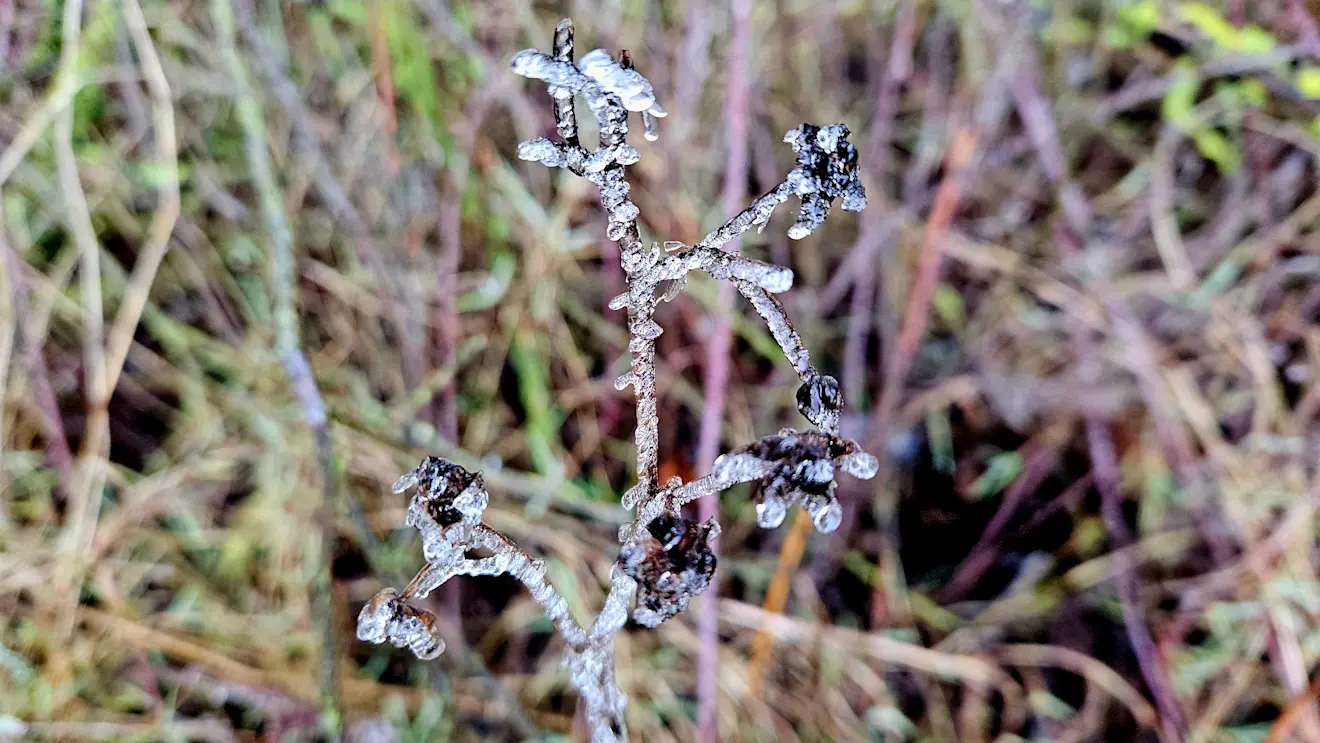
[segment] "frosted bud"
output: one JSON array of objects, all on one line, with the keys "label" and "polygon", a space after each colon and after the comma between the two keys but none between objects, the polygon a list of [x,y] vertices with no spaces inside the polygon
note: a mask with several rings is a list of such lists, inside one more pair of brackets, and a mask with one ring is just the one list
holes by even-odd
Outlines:
[{"label": "frosted bud", "polygon": [[645,533],[630,541],[621,550],[617,563],[620,569],[638,584],[634,620],[645,626],[655,626],[685,609],[690,599],[705,591],[714,573],[717,562],[709,541],[719,534],[719,526],[712,520],[703,524],[666,514],[650,522]]}]

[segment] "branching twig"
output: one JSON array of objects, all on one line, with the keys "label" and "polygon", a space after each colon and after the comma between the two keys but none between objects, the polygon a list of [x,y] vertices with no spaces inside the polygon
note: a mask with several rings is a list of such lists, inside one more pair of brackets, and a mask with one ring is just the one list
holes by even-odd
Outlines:
[{"label": "branching twig", "polygon": [[[691,599],[707,590],[716,562],[710,541],[720,533],[714,518],[701,523],[681,517],[681,506],[744,482],[759,480],[758,522],[767,528],[781,524],[791,504],[801,503],[822,533],[837,529],[842,513],[834,494],[836,468],[862,479],[875,476],[876,459],[837,434],[842,403],[836,379],[818,374],[776,295],[791,287],[793,272],[720,249],[752,226],[765,225],[776,207],[795,194],[803,203],[789,236],[799,240],[818,228],[837,197],[851,212],[864,208],[866,198],[856,172],[857,155],[842,124],[820,128],[805,123],[785,136],[799,157],[786,179],[697,244],[643,244],[624,171],[641,157],[627,142],[629,112],[641,112],[647,139],[656,139],[656,119],[664,116],[648,80],[635,71],[626,54],[618,61],[602,50],[591,51],[574,65],[572,25],[566,21],[557,27],[552,55],[529,49],[513,57],[514,72],[547,83],[555,102],[556,130],[564,140],[537,139],[520,144],[518,157],[571,171],[596,184],[609,217],[607,237],[619,243],[627,288],[609,307],[628,310],[631,370],[616,381],[617,389],[633,386],[637,410],[637,484],[624,495],[623,504],[636,514],[618,533],[622,545],[602,611],[590,625],[579,624],[547,578],[544,564],[481,521],[488,499],[482,476],[432,456],[394,485],[397,493],[416,487],[406,521],[421,532],[427,565],[401,594],[385,588],[363,610],[357,627],[360,639],[409,647],[421,658],[431,658],[443,651],[434,616],[408,603],[457,575],[510,574],[523,582],[566,642],[566,659],[585,708],[584,717],[593,742],[626,739],[623,714],[627,699],[615,682],[613,642],[635,597],[634,620],[652,627],[684,610]],[[685,484],[678,477],[660,484],[654,342],[663,331],[653,318],[658,305],[677,296],[694,269],[731,283],[762,317],[803,383],[797,394],[798,409],[819,431],[786,429],[713,460],[709,475]],[[578,142],[574,100],[584,98],[601,131],[599,148],[589,152]],[[476,560],[465,556],[473,548],[492,554]]]}]

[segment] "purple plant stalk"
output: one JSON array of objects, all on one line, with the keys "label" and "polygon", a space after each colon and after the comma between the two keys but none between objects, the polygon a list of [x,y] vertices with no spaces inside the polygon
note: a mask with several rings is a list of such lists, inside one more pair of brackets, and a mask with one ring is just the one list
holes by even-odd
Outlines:
[{"label": "purple plant stalk", "polygon": [[[366,641],[410,648],[420,659],[435,659],[444,649],[432,615],[408,602],[424,597],[453,576],[510,574],[525,585],[564,639],[572,683],[578,690],[593,743],[627,740],[624,714],[627,698],[615,682],[614,639],[631,614],[637,623],[651,628],[679,613],[710,585],[717,563],[709,542],[721,529],[714,519],[702,523],[682,516],[682,506],[740,483],[759,481],[756,510],[759,525],[771,529],[783,523],[789,506],[801,504],[824,534],[838,528],[842,510],[834,494],[836,469],[863,480],[876,475],[877,459],[838,434],[842,400],[837,379],[817,372],[776,295],[792,286],[792,270],[746,258],[723,248],[751,226],[764,227],[776,207],[796,195],[802,204],[788,235],[795,240],[808,236],[823,222],[837,197],[846,211],[861,211],[867,200],[857,173],[857,154],[844,125],[801,125],[784,136],[797,154],[797,163],[782,182],[695,245],[642,242],[637,225],[638,209],[630,200],[625,168],[638,162],[639,152],[627,143],[630,113],[641,113],[646,139],[657,139],[657,120],[665,116],[649,81],[634,69],[626,53],[619,60],[597,48],[574,64],[573,25],[565,19],[556,28],[552,55],[531,49],[517,53],[512,63],[514,73],[546,83],[553,100],[559,142],[541,137],[519,145],[519,158],[566,169],[596,184],[608,216],[607,237],[619,244],[627,290],[610,302],[611,309],[627,309],[631,370],[615,381],[617,390],[633,387],[636,405],[637,483],[622,496],[635,518],[619,530],[620,549],[602,611],[589,625],[580,624],[547,578],[545,564],[481,521],[489,497],[480,474],[431,456],[393,485],[397,494],[414,489],[405,523],[421,531],[425,566],[402,592],[384,588],[364,607],[358,619],[357,636]],[[679,478],[659,483],[655,343],[663,330],[652,318],[660,302],[675,299],[694,269],[732,283],[762,317],[801,381],[796,406],[816,430],[786,429],[719,456],[708,475],[686,483]],[[579,142],[575,100],[584,99],[600,128],[599,147],[588,151]],[[490,557],[468,558],[471,550],[488,550]]]}]

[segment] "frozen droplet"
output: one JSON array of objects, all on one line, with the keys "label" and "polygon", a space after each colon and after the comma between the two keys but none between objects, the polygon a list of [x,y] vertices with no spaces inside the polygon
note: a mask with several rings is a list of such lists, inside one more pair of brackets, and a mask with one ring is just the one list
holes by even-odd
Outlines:
[{"label": "frozen droplet", "polygon": [[454,499],[452,507],[460,513],[465,521],[471,524],[479,523],[483,512],[488,504],[489,497],[484,488],[470,487]]},{"label": "frozen droplet", "polygon": [[656,117],[653,111],[657,108],[653,105],[651,110],[642,113],[644,137],[647,141],[655,142],[659,139],[658,127]]},{"label": "frozen droplet", "polygon": [[627,96],[623,101],[624,105],[627,110],[635,112],[646,112],[654,105],[655,101],[654,94],[648,90],[646,90]]},{"label": "frozen droplet", "polygon": [[640,161],[640,154],[637,149],[628,145],[622,145],[617,150],[615,156],[615,160],[620,164],[625,166],[634,164]]},{"label": "frozen droplet", "polygon": [[866,452],[858,452],[842,456],[839,461],[839,466],[841,470],[858,479],[867,480],[874,478],[878,471],[878,461],[876,457]]},{"label": "frozen droplet", "polygon": [[550,167],[559,167],[565,164],[561,145],[544,138],[538,138],[520,143],[517,150],[518,157],[523,160],[536,162],[540,162]]},{"label": "frozen droplet", "polygon": [[812,515],[816,529],[823,534],[831,533],[838,528],[842,520],[842,510],[840,504],[831,497],[824,507],[817,510]]},{"label": "frozen droplet", "polygon": [[800,240],[810,235],[812,230],[804,224],[799,223],[793,225],[788,231],[788,238],[795,240]]},{"label": "frozen droplet", "polygon": [[773,529],[781,525],[785,519],[787,510],[786,505],[783,501],[777,498],[768,498],[756,505],[757,523],[763,528]]},{"label": "frozen droplet", "polygon": [[634,383],[635,376],[632,372],[628,372],[616,378],[614,382],[614,388],[619,391],[623,390]]},{"label": "frozen droplet", "polygon": [[420,660],[434,660],[442,654],[446,648],[445,642],[439,635],[438,627],[431,626],[419,631],[413,638],[409,646],[416,657]]},{"label": "frozen droplet", "polygon": [[511,65],[514,73],[523,76],[528,76],[528,73],[533,71],[539,64],[539,58],[544,55],[538,50],[534,49],[525,49],[515,54],[512,59]]},{"label": "frozen droplet", "polygon": [[395,614],[394,604],[397,599],[397,594],[395,590],[387,587],[378,592],[361,610],[358,619],[356,630],[356,635],[359,640],[378,644],[386,641],[387,629]]},{"label": "frozen droplet", "polygon": [[782,293],[787,291],[793,286],[794,274],[791,269],[779,267],[770,267],[774,269],[765,271],[758,276],[757,284],[763,289],[771,293]]},{"label": "frozen droplet", "polygon": [[628,306],[630,295],[627,293],[623,293],[611,298],[608,304],[608,308],[615,311],[623,309]]},{"label": "frozen droplet", "polygon": [[834,377],[827,375],[817,375],[810,378],[799,387],[796,394],[796,401],[799,412],[810,421],[823,429],[831,430],[836,427],[843,402],[839,384]]},{"label": "frozen droplet", "polygon": [[612,211],[610,216],[614,221],[629,222],[636,220],[639,215],[639,210],[637,206],[630,201],[625,201]]},{"label": "frozen droplet", "polygon": [[420,475],[416,469],[400,477],[392,486],[392,492],[396,494],[401,494],[413,488],[419,483]]},{"label": "frozen droplet", "polygon": [[634,509],[637,505],[641,496],[646,492],[645,486],[640,482],[630,488],[626,491],[622,497],[622,504],[625,509],[630,510]]},{"label": "frozen droplet", "polygon": [[635,333],[640,337],[649,340],[654,340],[660,336],[663,332],[663,328],[657,323],[652,320],[647,320],[636,325]]},{"label": "frozen droplet", "polygon": [[[587,77],[598,78],[604,75],[608,68],[616,64],[611,56],[606,50],[598,48],[591,51],[582,56],[578,63],[579,68]],[[517,63],[517,55],[515,55],[515,66]]]},{"label": "frozen droplet", "polygon": [[682,292],[686,285],[687,279],[686,275],[681,277],[670,282],[664,291],[661,297],[662,301],[667,302],[671,302]]}]

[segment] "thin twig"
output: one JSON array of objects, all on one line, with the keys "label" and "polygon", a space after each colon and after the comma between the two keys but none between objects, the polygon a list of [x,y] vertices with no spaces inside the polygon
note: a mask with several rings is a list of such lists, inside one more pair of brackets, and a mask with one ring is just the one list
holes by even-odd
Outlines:
[{"label": "thin twig", "polygon": [[[963,175],[975,151],[977,137],[970,128],[964,127],[957,132],[950,148],[946,174],[937,192],[934,205],[927,222],[918,273],[910,293],[896,347],[890,350],[881,396],[871,423],[872,448],[880,459],[879,483],[885,488],[887,449],[885,442],[893,415],[901,399],[906,373],[926,328],[943,261],[945,235],[956,211],[961,192]],[[872,625],[883,626],[889,609],[883,581],[876,581],[874,589],[872,607]]]},{"label": "thin twig", "polygon": [[[67,553],[80,553],[91,544],[96,520],[100,511],[100,498],[105,476],[105,459],[109,446],[108,414],[109,392],[106,375],[103,308],[101,287],[100,248],[80,179],[72,141],[74,120],[72,106],[60,108],[55,118],[54,147],[60,189],[67,209],[68,224],[79,253],[79,282],[83,319],[83,367],[87,417],[86,430],[79,455],[78,468],[71,492],[68,526],[64,534],[63,550]],[[61,75],[71,76],[78,65],[81,37],[82,0],[72,0],[65,5],[62,34]],[[66,565],[65,588],[71,601],[77,601],[77,592],[71,584],[82,573],[81,559]]]},{"label": "thin twig", "polygon": [[[0,457],[4,456],[7,443],[7,434],[5,409],[8,395],[12,389],[8,386],[8,375],[10,371],[12,354],[18,334],[18,309],[16,301],[18,294],[17,288],[14,284],[18,277],[12,277],[11,261],[0,255]],[[8,253],[7,241],[4,234],[3,214],[0,214],[0,251]],[[7,477],[0,475],[0,490],[8,489]]]},{"label": "thin twig", "polygon": [[371,53],[371,64],[375,80],[376,95],[381,107],[384,130],[387,136],[385,143],[387,171],[392,175],[398,173],[401,163],[397,146],[394,139],[397,131],[397,119],[395,101],[395,86],[393,78],[391,53],[386,35],[385,18],[385,6],[383,0],[373,0],[369,5],[369,29]]},{"label": "thin twig", "polygon": [[0,260],[4,261],[8,273],[14,318],[21,333],[27,384],[31,387],[34,404],[39,414],[45,445],[45,456],[54,470],[58,473],[66,496],[74,484],[77,466],[72,452],[52,385],[43,349],[35,323],[27,317],[29,297],[27,281],[23,274],[25,265],[9,242],[4,226],[0,224]]},{"label": "thin twig", "polygon": [[180,212],[180,188],[174,112],[170,89],[139,4],[137,0],[125,0],[123,7],[126,24],[141,63],[150,94],[159,182],[157,208],[147,229],[147,238],[140,251],[121,304],[107,337],[107,377],[109,390],[115,388],[156,275]]},{"label": "thin twig", "polygon": [[[293,240],[266,146],[265,126],[260,104],[249,87],[245,66],[235,47],[235,15],[229,0],[211,0],[211,11],[223,57],[234,85],[236,113],[243,130],[246,156],[270,242],[270,282],[274,300],[275,347],[282,361],[295,396],[314,435],[316,456],[322,479],[322,494],[318,515],[322,550],[313,590],[322,639],[321,700],[334,726],[339,719],[337,648],[334,632],[330,566],[334,536],[332,529],[337,487],[332,466],[333,453],[325,405],[318,389],[309,363],[300,345],[295,294],[297,276]],[[339,731],[333,728],[330,733],[337,738]]]},{"label": "thin twig", "polygon": [[[735,213],[744,198],[748,155],[748,84],[746,72],[750,54],[750,0],[735,0],[731,6],[732,33],[724,114],[727,154],[722,205],[725,214]],[[713,312],[717,318],[705,348],[706,364],[703,390],[704,408],[699,427],[696,461],[698,474],[709,473],[720,448],[720,433],[726,405],[726,389],[729,382],[732,327],[730,316],[734,294],[733,284],[721,283]],[[716,716],[718,696],[718,625],[715,607],[718,595],[718,583],[713,583],[698,603],[697,704],[697,740],[701,743],[715,743],[719,738]],[[699,520],[706,521],[718,517],[718,498],[704,498],[698,504]],[[738,253],[739,243],[736,237],[723,247],[730,252]],[[718,539],[712,542],[712,549],[718,554]]]},{"label": "thin twig", "polygon": [[[1131,541],[1131,535],[1123,516],[1119,486],[1121,475],[1113,441],[1099,413],[1092,408],[1084,411],[1086,435],[1090,451],[1095,485],[1101,496],[1102,515],[1115,549],[1116,575],[1115,580],[1124,626],[1143,677],[1155,698],[1164,739],[1169,743],[1184,740],[1186,727],[1182,712],[1148,627],[1140,613],[1140,600],[1136,576],[1131,569],[1128,553],[1120,549]],[[1094,387],[1100,376],[1099,362],[1088,329],[1075,328],[1074,341],[1080,361],[1080,383],[1086,388]]]}]

